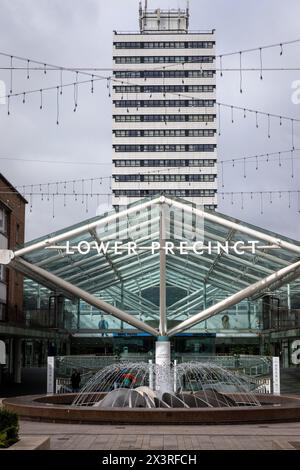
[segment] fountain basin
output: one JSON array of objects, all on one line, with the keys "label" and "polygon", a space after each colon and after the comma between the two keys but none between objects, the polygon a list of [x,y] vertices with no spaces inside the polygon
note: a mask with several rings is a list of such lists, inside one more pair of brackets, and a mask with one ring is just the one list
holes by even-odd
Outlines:
[{"label": "fountain basin", "polygon": [[[215,424],[238,424],[284,422],[291,422],[300,421],[300,398],[294,397],[256,394],[256,398],[262,406],[256,407],[251,406],[215,408],[152,408],[105,408],[81,406],[71,406],[77,394],[63,394],[61,395],[39,395],[8,398],[3,400],[3,406],[7,409],[15,412],[23,419],[35,420],[49,422],[61,422],[70,423],[139,425],[151,424],[169,425],[167,424],[188,425]],[[101,393],[98,398],[100,399],[107,394]]]}]

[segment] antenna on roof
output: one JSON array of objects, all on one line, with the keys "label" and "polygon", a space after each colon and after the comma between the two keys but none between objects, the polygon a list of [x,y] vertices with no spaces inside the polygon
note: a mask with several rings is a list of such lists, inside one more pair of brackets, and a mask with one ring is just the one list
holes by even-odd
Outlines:
[{"label": "antenna on roof", "polygon": [[189,27],[189,0],[187,0],[186,12],[187,22],[187,31]]}]

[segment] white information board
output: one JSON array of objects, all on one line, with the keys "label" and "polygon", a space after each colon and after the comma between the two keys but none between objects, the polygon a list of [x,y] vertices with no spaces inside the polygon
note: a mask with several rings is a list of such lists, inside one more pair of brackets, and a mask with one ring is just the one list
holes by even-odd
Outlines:
[{"label": "white information board", "polygon": [[47,394],[51,394],[55,393],[55,389],[54,391],[55,385],[55,379],[54,375],[55,367],[55,361],[54,363],[55,357],[51,356],[48,356],[47,367]]},{"label": "white information board", "polygon": [[280,364],[279,357],[274,357],[272,358],[272,362],[273,382],[273,394],[276,395],[280,395]]},{"label": "white information board", "polygon": [[6,346],[4,341],[0,340],[0,365],[5,365],[6,363]]}]

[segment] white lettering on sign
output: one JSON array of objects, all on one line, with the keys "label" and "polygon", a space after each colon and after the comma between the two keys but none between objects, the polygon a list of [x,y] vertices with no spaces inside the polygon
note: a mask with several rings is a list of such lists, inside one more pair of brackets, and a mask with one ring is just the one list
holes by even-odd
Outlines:
[{"label": "white lettering on sign", "polygon": [[273,357],[272,363],[273,375],[273,394],[276,395],[280,395],[280,366],[279,357]]},{"label": "white lettering on sign", "polygon": [[53,356],[49,356],[51,357],[48,357],[47,368],[47,394],[52,394],[55,392],[54,387],[54,379],[55,361],[54,363],[55,358]]},{"label": "white lettering on sign", "polygon": [[292,352],[291,356],[291,360],[292,364],[297,365],[299,365],[300,363],[300,339],[292,342],[291,347]]}]

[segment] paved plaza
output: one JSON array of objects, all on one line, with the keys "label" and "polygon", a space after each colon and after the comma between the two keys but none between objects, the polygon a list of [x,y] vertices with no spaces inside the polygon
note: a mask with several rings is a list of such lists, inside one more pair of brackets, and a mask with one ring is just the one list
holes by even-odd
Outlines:
[{"label": "paved plaza", "polygon": [[[49,436],[51,449],[64,450],[194,450],[271,450],[283,449],[290,450],[300,449],[300,422],[290,423],[246,425],[190,426],[185,425],[179,426],[150,426],[142,425],[138,426],[114,425],[63,424],[31,421],[20,421],[20,436]],[[283,393],[291,396],[293,392],[299,394],[300,390],[300,368],[281,371],[281,388]],[[37,375],[38,370],[31,370],[22,387],[18,392],[36,393]],[[34,389],[28,389],[30,382]]]},{"label": "paved plaza", "polygon": [[43,435],[50,436],[50,448],[54,450],[173,450],[276,450],[284,449],[291,450],[300,449],[300,423],[288,423],[265,425],[181,426],[142,426],[89,425],[45,423],[26,421],[21,421],[20,432],[21,436]]}]

